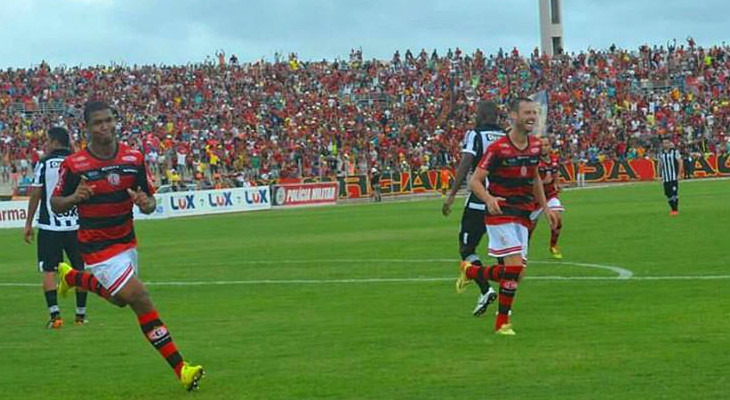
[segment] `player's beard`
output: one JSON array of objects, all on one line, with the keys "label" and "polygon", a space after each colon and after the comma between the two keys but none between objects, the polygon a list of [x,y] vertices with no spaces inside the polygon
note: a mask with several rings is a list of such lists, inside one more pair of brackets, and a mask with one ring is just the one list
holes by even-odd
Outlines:
[{"label": "player's beard", "polygon": [[[109,132],[110,133],[100,132],[95,134],[91,134],[91,141],[90,146],[93,142],[92,148],[105,153],[111,154],[115,152],[116,146],[116,139],[115,135],[113,131]],[[108,155],[106,154],[100,155],[101,156]]]},{"label": "player's beard", "polygon": [[523,125],[524,129],[524,132],[528,135],[533,133],[536,127],[537,120],[526,120]]},{"label": "player's beard", "polygon": [[101,146],[105,147],[109,147],[113,146],[115,140],[114,139],[114,135],[112,134],[104,134],[97,137],[97,143]]},{"label": "player's beard", "polygon": [[535,126],[533,121],[532,125],[528,125],[527,120],[523,120],[518,122],[516,127],[518,131],[519,132],[525,136],[526,136],[530,135],[533,131]]}]

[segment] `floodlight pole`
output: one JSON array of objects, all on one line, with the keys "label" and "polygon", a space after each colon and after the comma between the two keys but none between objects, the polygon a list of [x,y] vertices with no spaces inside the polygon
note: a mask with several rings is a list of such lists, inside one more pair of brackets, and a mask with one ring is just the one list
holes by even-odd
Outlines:
[{"label": "floodlight pole", "polygon": [[562,15],[562,8],[561,6],[562,0],[539,0],[540,29],[541,35],[541,51],[549,56],[553,56],[562,53],[564,48],[563,38]]}]

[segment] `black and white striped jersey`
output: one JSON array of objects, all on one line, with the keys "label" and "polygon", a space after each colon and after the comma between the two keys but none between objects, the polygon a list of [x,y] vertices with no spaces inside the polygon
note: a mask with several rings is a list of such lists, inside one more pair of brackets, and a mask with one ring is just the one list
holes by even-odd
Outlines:
[{"label": "black and white striped jersey", "polygon": [[[462,145],[461,153],[468,153],[474,156],[470,170],[473,173],[488,148],[494,142],[507,134],[498,126],[488,124],[466,132]],[[483,212],[486,208],[483,202],[471,192],[466,201],[466,207]]]},{"label": "black and white striped jersey", "polygon": [[659,156],[659,167],[663,182],[668,182],[677,181],[679,177],[679,164],[681,161],[681,154],[677,149],[673,148],[672,149],[663,151]]},{"label": "black and white striped jersey", "polygon": [[468,153],[474,155],[474,159],[471,166],[470,171],[473,172],[481,160],[484,154],[491,143],[506,135],[506,133],[499,127],[495,125],[486,125],[482,127],[479,127],[475,130],[471,130],[466,133],[462,145],[462,153]]},{"label": "black and white striped jersey", "polygon": [[72,153],[66,149],[60,149],[52,152],[47,156],[40,160],[36,165],[32,186],[37,187],[42,189],[42,193],[39,206],[40,210],[38,220],[38,228],[51,231],[71,231],[78,230],[78,214],[76,206],[62,215],[53,213],[50,202],[54,189],[57,185],[59,168],[64,159]]}]

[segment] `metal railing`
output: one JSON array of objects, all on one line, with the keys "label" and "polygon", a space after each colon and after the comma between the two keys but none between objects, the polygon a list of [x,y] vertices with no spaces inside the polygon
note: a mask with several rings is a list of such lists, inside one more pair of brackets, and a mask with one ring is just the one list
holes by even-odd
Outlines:
[{"label": "metal railing", "polygon": [[11,113],[19,113],[30,114],[39,113],[43,114],[54,113],[63,113],[67,111],[66,103],[58,101],[60,102],[42,102],[38,103],[30,102],[17,102],[9,104],[8,108]]}]

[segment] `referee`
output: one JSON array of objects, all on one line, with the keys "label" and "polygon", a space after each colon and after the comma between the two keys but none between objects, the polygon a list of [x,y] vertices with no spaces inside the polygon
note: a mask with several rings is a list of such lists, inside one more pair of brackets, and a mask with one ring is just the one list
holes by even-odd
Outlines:
[{"label": "referee", "polygon": [[[62,328],[63,324],[57,299],[57,290],[55,278],[59,263],[63,262],[63,254],[64,250],[74,269],[83,270],[84,266],[77,241],[78,219],[77,208],[60,215],[52,212],[50,202],[53,191],[58,181],[59,166],[66,157],[71,154],[69,134],[64,128],[54,127],[47,132],[46,150],[49,154],[36,164],[34,178],[31,189],[25,228],[25,241],[30,244],[33,239],[33,222],[36,211],[40,204],[40,212],[38,223],[39,228],[37,245],[38,263],[39,271],[43,273],[43,289],[50,316],[47,328],[52,329]],[[76,290],[76,325],[84,325],[86,321],[86,309],[87,292]]]},{"label": "referee", "polygon": [[664,188],[665,195],[671,208],[670,215],[675,216],[679,214],[678,207],[679,202],[678,191],[678,180],[681,179],[683,172],[682,158],[680,152],[675,148],[673,143],[666,137],[662,142],[663,150],[659,157],[659,173],[662,179]]}]

